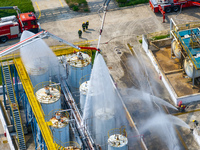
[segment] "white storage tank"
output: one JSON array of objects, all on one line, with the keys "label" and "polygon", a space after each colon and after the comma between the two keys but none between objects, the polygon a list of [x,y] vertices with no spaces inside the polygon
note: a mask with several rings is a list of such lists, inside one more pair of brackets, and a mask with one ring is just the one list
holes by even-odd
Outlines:
[{"label": "white storage tank", "polygon": [[194,74],[194,78],[199,77],[200,75],[200,70],[195,70],[195,74],[193,69],[195,68],[194,67],[192,62],[188,57],[184,59],[184,69],[186,73],[188,76],[188,77],[193,78],[193,74]]},{"label": "white storage tank", "polygon": [[109,108],[102,108],[98,109],[95,113],[95,128],[96,134],[95,132],[96,140],[97,144],[104,145],[107,140],[108,135],[108,131],[114,128],[115,128],[115,118],[114,114],[115,114],[113,110]]},{"label": "white storage tank", "polygon": [[127,137],[121,134],[113,134],[115,135],[111,135],[108,139],[108,150],[128,150],[128,141]]},{"label": "white storage tank", "polygon": [[61,99],[60,86],[55,83],[50,82],[46,81],[48,82],[43,82],[35,86],[34,90],[36,98],[40,103],[42,107],[45,116],[45,120],[48,121],[52,118],[51,114],[52,114],[57,110],[61,109]]},{"label": "white storage tank", "polygon": [[91,70],[92,66],[91,61],[91,57],[87,54],[80,52],[72,54],[66,56],[67,62],[67,82],[74,97],[76,95],[73,93],[79,93],[79,86],[80,86],[79,82],[81,79],[81,78],[90,74],[91,74]]},{"label": "white storage tank", "polygon": [[26,63],[27,64],[24,64],[26,68],[27,72],[28,73],[33,85],[34,86],[35,86],[40,83],[48,80],[49,79],[48,72],[49,68],[48,70],[48,65],[42,58],[38,58],[34,60]]},{"label": "white storage tank", "polygon": [[48,71],[48,65],[44,60],[43,62],[42,58],[36,58],[38,59],[33,60],[35,61],[29,62],[26,64],[25,64],[27,72],[29,75],[33,75],[36,76],[44,74]]},{"label": "white storage tank", "polygon": [[176,58],[181,59],[181,47],[175,39],[173,39],[171,45],[172,50]]},{"label": "white storage tank", "polygon": [[86,81],[81,84],[79,89],[80,93],[80,107],[83,113],[84,110],[85,102],[86,102],[86,98],[88,90],[89,85],[89,81]]},{"label": "white storage tank", "polygon": [[59,145],[60,145],[64,147],[68,145],[65,143],[69,142],[70,138],[69,137],[69,114],[66,112],[61,112],[57,111],[59,112],[55,112],[55,116],[49,120],[52,122],[51,129],[53,136],[54,141]]}]

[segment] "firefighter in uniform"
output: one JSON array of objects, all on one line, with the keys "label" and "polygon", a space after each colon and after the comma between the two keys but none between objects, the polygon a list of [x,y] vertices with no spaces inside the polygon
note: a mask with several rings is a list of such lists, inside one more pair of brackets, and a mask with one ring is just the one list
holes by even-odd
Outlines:
[{"label": "firefighter in uniform", "polygon": [[198,122],[197,120],[193,120],[195,128],[196,127],[197,127],[199,123]]},{"label": "firefighter in uniform", "polygon": [[85,32],[86,25],[83,21],[82,27],[84,32]]},{"label": "firefighter in uniform", "polygon": [[89,21],[87,21],[86,24],[86,30],[87,30],[89,25]]},{"label": "firefighter in uniform", "polygon": [[80,28],[78,32],[79,38],[81,38],[82,34],[82,32]]},{"label": "firefighter in uniform", "polygon": [[181,105],[180,111],[183,112],[185,112],[186,106],[185,105]]},{"label": "firefighter in uniform", "polygon": [[191,121],[193,122],[192,128],[189,129],[192,131],[198,126],[199,122],[196,120]]}]

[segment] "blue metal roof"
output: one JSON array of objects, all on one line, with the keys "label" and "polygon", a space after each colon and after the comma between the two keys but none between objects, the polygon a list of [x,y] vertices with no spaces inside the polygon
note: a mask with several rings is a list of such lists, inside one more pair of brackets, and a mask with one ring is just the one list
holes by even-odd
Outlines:
[{"label": "blue metal roof", "polygon": [[197,69],[200,69],[200,48],[192,48],[190,44],[191,34],[192,33],[191,30],[192,30],[197,37],[199,37],[200,35],[199,36],[200,31],[199,28],[194,28],[194,29],[190,29],[181,31],[179,31],[176,33],[178,37],[181,42],[182,46],[184,46],[184,48],[186,51],[188,55],[188,57],[189,55],[191,59],[195,65]]}]

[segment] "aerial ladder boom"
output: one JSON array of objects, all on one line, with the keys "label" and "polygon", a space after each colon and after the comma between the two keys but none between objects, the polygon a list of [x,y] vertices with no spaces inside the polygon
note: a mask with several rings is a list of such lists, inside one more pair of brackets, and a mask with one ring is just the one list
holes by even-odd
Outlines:
[{"label": "aerial ladder boom", "polygon": [[110,0],[105,0],[102,8],[104,9],[104,12],[101,26],[100,33],[99,34],[99,38],[98,42],[97,49],[99,49],[101,39],[101,35],[103,31],[104,24],[107,10],[107,8],[110,2]]},{"label": "aerial ladder boom", "polygon": [[0,57],[7,55],[19,49],[20,48],[25,46],[31,43],[40,39],[40,38],[51,37],[59,41],[60,42],[62,42],[68,45],[72,46],[72,47],[77,49],[80,50],[81,48],[65,40],[61,39],[61,38],[46,31],[42,31],[38,33],[20,42],[19,42],[12,46],[0,52]]}]

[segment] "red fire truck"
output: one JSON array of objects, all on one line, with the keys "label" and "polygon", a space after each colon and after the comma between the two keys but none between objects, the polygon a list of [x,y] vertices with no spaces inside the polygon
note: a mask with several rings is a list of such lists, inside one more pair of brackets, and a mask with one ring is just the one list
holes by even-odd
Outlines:
[{"label": "red fire truck", "polygon": [[33,32],[36,33],[38,32],[39,26],[37,22],[35,14],[32,12],[25,13],[21,13],[18,7],[17,6],[13,6],[11,7],[0,7],[0,9],[12,9],[16,10],[17,14],[17,16],[12,16],[4,17],[0,18],[0,40],[1,42],[5,42],[9,39],[11,39],[19,37],[24,30],[28,30]]},{"label": "red fire truck", "polygon": [[180,8],[184,8],[194,6],[200,6],[200,0],[149,0],[149,2],[150,6],[155,13],[160,12],[163,14],[163,21],[164,23],[165,16],[165,12],[168,13],[172,11],[175,11],[176,12],[180,10]]}]

